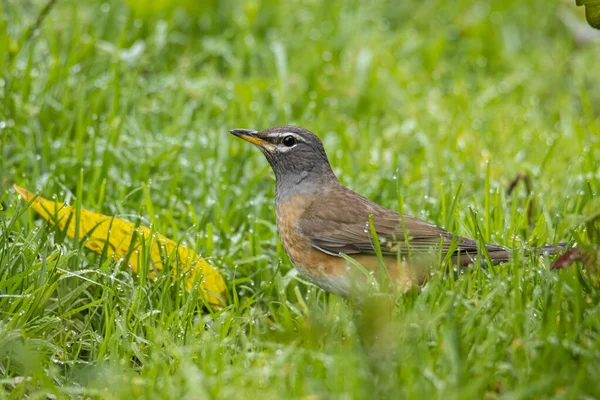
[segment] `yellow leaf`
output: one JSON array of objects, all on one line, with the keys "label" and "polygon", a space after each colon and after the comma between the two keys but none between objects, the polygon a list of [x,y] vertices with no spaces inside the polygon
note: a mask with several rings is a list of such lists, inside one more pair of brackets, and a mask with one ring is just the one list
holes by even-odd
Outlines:
[{"label": "yellow leaf", "polygon": [[[79,238],[87,236],[85,246],[92,251],[101,254],[108,240],[107,253],[117,259],[125,259],[130,253],[129,264],[134,272],[138,272],[138,265],[141,258],[142,243],[151,243],[151,264],[155,271],[150,271],[150,277],[156,276],[156,272],[164,269],[163,260],[172,260],[175,267],[175,260],[179,260],[183,273],[187,275],[186,285],[188,290],[192,289],[197,276],[202,274],[200,286],[208,303],[215,306],[224,306],[226,286],[221,275],[207,262],[192,250],[179,245],[174,241],[156,233],[152,233],[150,229],[127,221],[81,209],[80,214],[80,223]],[[58,226],[71,238],[76,237],[75,209],[68,205],[37,197],[30,206],[45,219]],[[14,189],[27,201],[31,201],[36,195],[14,184]],[[177,274],[178,270],[174,269],[172,274]]]}]

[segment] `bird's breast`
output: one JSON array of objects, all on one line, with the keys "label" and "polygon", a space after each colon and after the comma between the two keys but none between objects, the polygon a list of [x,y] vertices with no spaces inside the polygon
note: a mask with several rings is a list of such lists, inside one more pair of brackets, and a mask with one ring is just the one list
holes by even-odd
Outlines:
[{"label": "bird's breast", "polygon": [[276,219],[279,236],[285,250],[295,267],[311,282],[325,290],[347,296],[350,289],[350,283],[346,273],[347,264],[343,258],[330,255],[316,249],[312,246],[309,238],[304,235],[297,228],[299,219],[310,204],[312,199],[305,196],[292,196],[278,201],[276,207]]},{"label": "bird's breast", "polygon": [[[294,196],[277,201],[276,210],[276,219],[279,235],[284,248],[290,259],[299,272],[311,282],[325,290],[346,297],[355,292],[359,292],[364,289],[363,285],[379,275],[380,262],[374,254],[352,254],[351,257],[357,262],[349,263],[342,257],[328,254],[313,247],[311,240],[298,229],[298,222],[304,212],[311,204],[311,199],[303,196]],[[409,289],[423,279],[422,269],[403,263],[399,265],[396,257],[383,257],[381,262],[392,280],[403,290]],[[356,263],[360,264],[363,269],[357,268]]]}]

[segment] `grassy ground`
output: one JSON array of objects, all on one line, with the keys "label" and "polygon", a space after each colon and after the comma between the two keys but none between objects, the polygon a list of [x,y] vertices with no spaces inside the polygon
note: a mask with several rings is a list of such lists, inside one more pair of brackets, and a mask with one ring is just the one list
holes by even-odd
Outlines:
[{"label": "grassy ground", "polygon": [[[231,127],[260,128],[293,122],[318,132],[343,183],[386,206],[419,216],[453,231],[519,249],[551,242],[596,239],[577,224],[579,214],[590,212],[600,193],[600,47],[577,46],[558,18],[561,4],[544,0],[441,1],[278,1],[274,0],[183,2],[187,11],[172,9],[167,2],[58,0],[40,27],[29,31],[44,5],[42,1],[2,0],[0,11],[0,398],[260,398],[594,398],[600,396],[600,294],[596,281],[576,267],[557,273],[548,270],[550,261],[517,253],[517,261],[487,271],[477,268],[456,279],[436,272],[421,293],[374,298],[361,308],[307,284],[296,275],[278,241],[273,215],[274,179],[259,151],[226,133]],[[95,255],[45,224],[11,190],[12,183],[73,203],[79,189],[84,208],[141,222],[198,250],[223,272],[231,305],[220,311],[203,311],[197,293],[188,293],[167,274],[152,282]],[[529,195],[521,185],[509,196],[504,191],[517,172],[530,174],[533,190]]]}]

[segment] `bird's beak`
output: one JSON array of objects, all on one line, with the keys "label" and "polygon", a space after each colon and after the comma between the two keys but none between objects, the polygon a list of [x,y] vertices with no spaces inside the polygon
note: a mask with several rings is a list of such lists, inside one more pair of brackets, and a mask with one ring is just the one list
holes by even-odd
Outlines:
[{"label": "bird's beak", "polygon": [[240,138],[258,146],[264,149],[270,149],[274,147],[273,144],[268,141],[261,138],[257,135],[258,131],[254,130],[244,129],[233,129],[228,132]]}]

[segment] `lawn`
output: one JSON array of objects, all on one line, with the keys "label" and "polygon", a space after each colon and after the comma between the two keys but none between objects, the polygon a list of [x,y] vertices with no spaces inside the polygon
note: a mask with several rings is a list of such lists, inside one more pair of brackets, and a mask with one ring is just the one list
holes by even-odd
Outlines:
[{"label": "lawn", "polygon": [[[586,26],[574,2],[538,0],[385,1],[167,0],[58,0],[43,12],[46,0],[2,0],[0,12],[0,398],[244,399],[499,398],[600,398],[600,291],[597,273],[578,265],[556,272],[550,270],[552,259],[531,254],[525,249],[554,242],[600,243],[599,224],[582,225],[582,219],[600,211],[600,44],[581,41],[561,22],[572,13]],[[515,261],[490,268],[474,267],[455,277],[438,268],[420,291],[392,295],[376,294],[360,305],[329,294],[307,283],[295,272],[279,241],[274,221],[274,175],[259,150],[227,133],[230,128],[262,128],[291,123],[306,127],[320,136],[341,182],[384,206],[419,217],[462,235],[515,248]],[[164,273],[151,280],[91,251],[45,222],[15,194],[13,183],[46,197],[145,225],[196,250],[221,272],[227,284],[228,305],[222,309],[204,308],[199,290],[187,292],[183,278]],[[531,187],[519,182],[511,193],[506,190],[518,173],[528,177]]]}]

